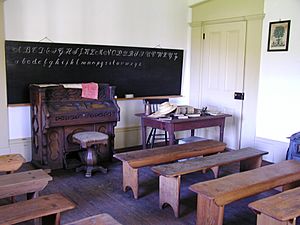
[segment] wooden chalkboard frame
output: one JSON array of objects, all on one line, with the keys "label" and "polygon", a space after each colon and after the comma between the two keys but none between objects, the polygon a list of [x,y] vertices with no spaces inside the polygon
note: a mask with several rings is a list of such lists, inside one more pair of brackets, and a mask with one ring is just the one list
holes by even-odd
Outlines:
[{"label": "wooden chalkboard frame", "polygon": [[12,41],[6,39],[5,44],[7,87],[8,104],[16,104],[29,103],[29,84],[68,83],[85,83],[89,82],[106,83],[116,87],[116,94],[118,98],[124,98],[125,94],[131,94],[139,98],[155,96],[180,96],[181,91],[183,60],[183,50],[179,49],[148,48],[140,47],[115,46],[80,44],[60,43]]}]

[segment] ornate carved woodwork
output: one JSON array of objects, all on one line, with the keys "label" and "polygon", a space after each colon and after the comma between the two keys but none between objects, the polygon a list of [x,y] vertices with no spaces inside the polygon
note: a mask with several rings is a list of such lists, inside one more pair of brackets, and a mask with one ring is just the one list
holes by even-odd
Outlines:
[{"label": "ornate carved woodwork", "polygon": [[80,149],[79,145],[73,143],[72,139],[72,135],[77,132],[84,131],[99,131],[108,134],[109,138],[108,150],[104,153],[102,152],[106,150],[100,149],[102,158],[111,159],[114,147],[114,128],[120,118],[120,110],[114,98],[114,87],[107,84],[98,84],[98,100],[82,98],[81,95],[82,90],[75,88],[64,88],[63,85],[30,85],[31,118],[32,128],[32,163],[42,168],[58,169],[63,168],[70,168],[74,157]]}]

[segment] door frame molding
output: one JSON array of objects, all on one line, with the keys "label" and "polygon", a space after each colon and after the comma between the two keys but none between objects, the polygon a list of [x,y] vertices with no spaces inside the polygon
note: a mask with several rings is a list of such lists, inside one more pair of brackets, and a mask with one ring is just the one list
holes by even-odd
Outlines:
[{"label": "door frame molding", "polygon": [[220,19],[212,20],[198,21],[190,22],[189,25],[192,28],[201,27],[205,25],[214,24],[228,23],[233,22],[247,21],[256,20],[263,20],[265,16],[265,14],[255,14],[257,15],[252,15],[236,17]]}]

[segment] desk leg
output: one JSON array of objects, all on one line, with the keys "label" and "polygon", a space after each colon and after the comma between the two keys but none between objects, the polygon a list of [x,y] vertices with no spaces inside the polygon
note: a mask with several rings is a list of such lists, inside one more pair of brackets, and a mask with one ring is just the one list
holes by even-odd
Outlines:
[{"label": "desk leg", "polygon": [[240,170],[241,172],[254,169],[261,167],[262,161],[262,156],[257,156],[249,159],[243,160],[240,162]]},{"label": "desk leg", "polygon": [[141,118],[141,125],[142,139],[142,143],[143,149],[146,149],[146,140],[147,142],[146,137],[146,126],[144,124],[143,118]]},{"label": "desk leg", "polygon": [[224,120],[220,126],[220,130],[219,141],[222,142],[223,142],[224,131],[225,125],[225,117]]},{"label": "desk leg", "polygon": [[169,145],[173,145],[175,141],[175,136],[174,129],[172,126],[171,128],[167,128],[166,131],[168,132],[169,136]]},{"label": "desk leg", "polygon": [[195,132],[195,130],[193,128],[191,131],[191,136],[194,136]]}]

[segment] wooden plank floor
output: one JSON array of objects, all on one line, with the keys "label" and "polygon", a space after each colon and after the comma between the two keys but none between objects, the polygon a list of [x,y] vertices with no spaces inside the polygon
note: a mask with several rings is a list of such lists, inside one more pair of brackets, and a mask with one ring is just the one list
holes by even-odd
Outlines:
[{"label": "wooden plank floor", "polygon": [[[158,196],[158,176],[152,172],[149,167],[140,169],[140,198],[137,200],[134,199],[131,191],[124,193],[122,190],[122,163],[116,160],[107,166],[109,170],[107,174],[103,174],[99,172],[95,173],[91,178],[85,178],[84,172],[76,173],[72,170],[58,170],[52,171],[53,181],[49,182],[48,186],[40,193],[43,195],[58,192],[62,193],[77,204],[76,208],[62,214],[62,224],[100,213],[108,213],[121,223],[125,225],[184,225],[195,224],[196,218],[196,194],[188,190],[189,185],[198,182],[213,179],[213,174],[210,172],[203,174],[199,172],[183,176],[181,184],[181,217],[176,219],[170,207],[166,207],[163,211],[158,208],[159,201]],[[258,195],[235,202],[226,206],[224,222],[225,225],[256,225],[256,215],[246,206],[251,202],[271,195],[278,192],[273,190]],[[221,177],[238,171],[238,164],[222,167],[220,172]],[[26,170],[32,168],[30,164],[26,163],[21,170]],[[1,199],[0,204],[4,204],[8,201]],[[16,200],[23,200],[24,196],[20,196]],[[28,222],[23,224],[32,224]]]}]

